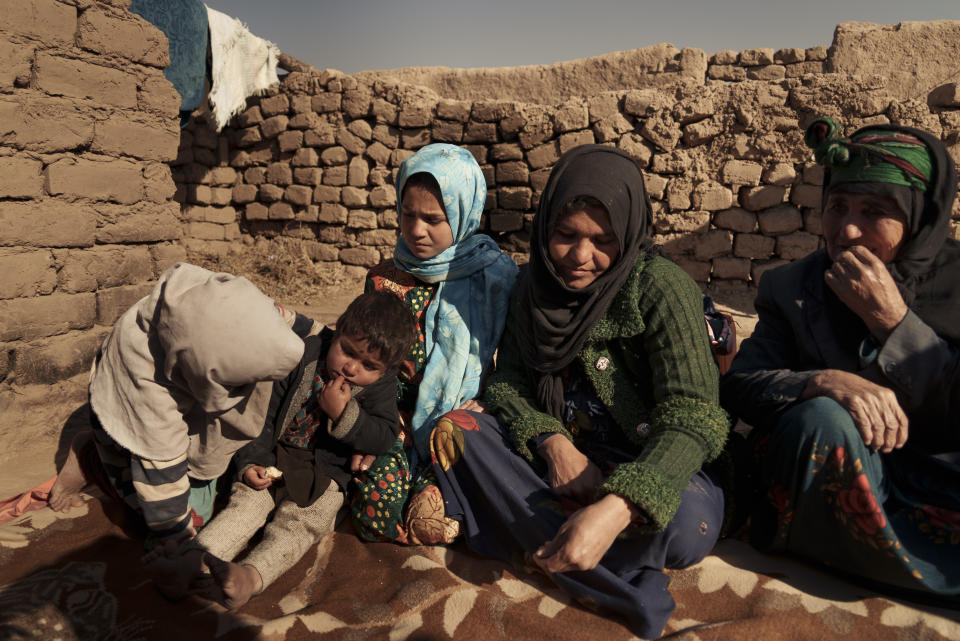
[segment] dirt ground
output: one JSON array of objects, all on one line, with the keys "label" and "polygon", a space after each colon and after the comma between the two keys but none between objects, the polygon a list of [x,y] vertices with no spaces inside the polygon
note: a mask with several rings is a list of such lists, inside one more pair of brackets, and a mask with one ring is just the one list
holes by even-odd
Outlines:
[{"label": "dirt ground", "polygon": [[[12,496],[42,483],[53,476],[65,458],[73,436],[88,427],[86,394],[87,374],[82,374],[53,385],[28,385],[15,388],[12,393],[0,397],[0,414],[4,421],[16,421],[24,427],[18,433],[31,435],[20,442],[7,443],[0,454],[0,499]],[[363,287],[359,280],[342,277],[330,284],[292,274],[292,268],[266,273],[256,264],[243,264],[239,261],[220,260],[206,266],[247,276],[282,305],[332,326],[339,315]],[[730,312],[736,321],[738,342],[750,335],[756,322],[753,307],[753,290],[708,291],[719,310]]]}]

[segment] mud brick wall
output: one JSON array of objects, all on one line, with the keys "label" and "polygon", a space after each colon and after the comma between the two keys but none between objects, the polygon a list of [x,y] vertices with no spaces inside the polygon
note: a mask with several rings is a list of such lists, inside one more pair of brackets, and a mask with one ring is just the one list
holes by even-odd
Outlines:
[{"label": "mud brick wall", "polygon": [[0,0],[0,169],[0,392],[11,383],[53,382],[85,371],[99,343],[121,312],[147,292],[161,270],[185,256],[181,238],[180,211],[168,162],[176,157],[179,135],[178,110],[180,98],[161,71],[169,62],[166,37],[153,26],[128,12],[129,0]]},{"label": "mud brick wall", "polygon": [[[449,142],[469,148],[482,167],[489,187],[482,228],[519,259],[526,253],[530,221],[550,170],[564,150],[592,141],[625,149],[643,166],[654,209],[657,242],[700,283],[740,289],[754,285],[763,271],[820,247],[820,172],[802,143],[801,128],[817,115],[837,116],[851,129],[868,123],[889,122],[920,126],[942,137],[956,160],[960,161],[960,90],[955,63],[960,55],[960,20],[881,26],[850,22],[838,27],[831,47],[714,53],[662,45],[543,67],[460,71],[435,69],[345,75],[334,70],[290,73],[274,94],[250,100],[248,109],[219,134],[200,116],[182,133],[178,127],[179,97],[161,73],[169,61],[165,37],[129,10],[129,0],[0,0],[0,341],[0,409],[18,384],[53,382],[82,373],[118,314],[149,290],[157,275],[191,249],[211,253],[234,251],[260,239],[295,237],[320,270],[345,268],[357,276],[392,252],[398,229],[392,183],[401,161],[429,142]],[[960,238],[960,208],[955,208],[952,235]]]},{"label": "mud brick wall", "polygon": [[[289,74],[276,94],[249,101],[249,108],[218,136],[205,121],[195,120],[184,134],[174,167],[189,248],[224,253],[235,242],[282,236],[298,238],[320,270],[342,265],[357,274],[391,254],[397,234],[396,198],[392,183],[401,161],[431,141],[459,144],[471,151],[484,171],[489,190],[482,228],[521,259],[527,249],[529,224],[552,166],[566,150],[584,143],[608,144],[627,151],[643,166],[653,204],[657,242],[698,282],[723,289],[754,286],[764,270],[805,255],[821,246],[820,205],[822,174],[802,140],[802,128],[819,115],[838,117],[850,130],[870,123],[895,123],[922,127],[943,138],[960,161],[960,95],[956,84],[947,83],[912,97],[880,75],[861,77],[834,71],[834,57],[850,53],[836,46],[804,49],[760,49],[704,55],[700,80],[686,76],[664,84],[663,74],[650,74],[651,86],[601,92],[549,105],[491,99],[477,100],[438,95],[434,90],[398,82],[388,72],[381,81],[371,71],[349,77],[334,71]],[[693,61],[698,57],[686,49],[668,55]],[[960,224],[954,223],[953,235],[960,238]]]},{"label": "mud brick wall", "polygon": [[777,81],[787,78],[799,78],[808,74],[823,74],[828,52],[827,46],[817,46],[805,49],[791,48],[776,50],[772,48],[762,48],[750,49],[740,52],[729,50],[718,52],[711,57],[707,69],[707,78],[711,80],[729,81],[734,82],[746,80]]}]

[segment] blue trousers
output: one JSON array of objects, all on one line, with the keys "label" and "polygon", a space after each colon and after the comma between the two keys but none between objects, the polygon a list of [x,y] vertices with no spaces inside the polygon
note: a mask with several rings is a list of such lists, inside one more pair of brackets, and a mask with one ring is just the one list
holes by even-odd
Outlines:
[{"label": "blue trousers", "polygon": [[[514,452],[496,419],[486,414],[469,413],[471,425],[460,430],[456,437],[458,457],[446,471],[435,461],[434,466],[449,516],[460,520],[467,545],[478,554],[511,562],[520,567],[532,565],[531,555],[542,545],[553,538],[568,516],[561,498],[527,461]],[[657,638],[676,605],[667,588],[670,579],[662,572],[666,568],[682,568],[696,563],[709,553],[719,536],[724,512],[724,494],[709,475],[701,471],[695,475],[683,493],[679,509],[666,529],[656,533],[642,533],[629,528],[616,540],[595,569],[552,574],[554,582],[584,605],[599,612],[622,616],[632,631],[642,638]]]}]

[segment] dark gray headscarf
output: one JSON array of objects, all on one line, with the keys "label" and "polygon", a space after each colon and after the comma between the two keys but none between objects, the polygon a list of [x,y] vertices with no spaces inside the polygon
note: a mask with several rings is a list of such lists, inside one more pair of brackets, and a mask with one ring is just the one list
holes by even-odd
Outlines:
[{"label": "dark gray headscarf", "polygon": [[[526,365],[534,372],[538,400],[543,411],[562,419],[563,399],[562,370],[574,360],[594,326],[606,312],[628,277],[639,255],[654,249],[649,237],[652,230],[652,213],[641,170],[630,156],[614,148],[598,145],[585,145],[573,149],[563,155],[553,169],[543,192],[532,227],[529,266],[521,273],[516,304],[517,330],[521,355]],[[608,270],[584,288],[576,289],[567,286],[557,272],[549,256],[548,243],[554,227],[566,204],[579,197],[593,197],[605,207],[619,244],[619,254]]]}]

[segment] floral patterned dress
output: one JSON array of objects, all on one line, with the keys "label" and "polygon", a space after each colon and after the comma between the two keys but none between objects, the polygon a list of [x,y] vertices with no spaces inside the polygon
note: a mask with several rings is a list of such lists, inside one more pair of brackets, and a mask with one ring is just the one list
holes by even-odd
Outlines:
[{"label": "floral patterned dress", "polygon": [[[408,431],[404,429],[391,451],[375,459],[369,470],[363,475],[350,504],[352,521],[361,538],[372,541],[389,541],[404,544],[439,544],[452,542],[459,531],[459,523],[445,517],[443,501],[428,464],[419,470],[411,470],[409,452],[412,442]],[[386,261],[368,271],[364,291],[387,291],[395,294],[408,305],[417,320],[417,339],[408,357],[401,366],[398,381],[398,404],[402,425],[408,425],[414,411],[425,364],[425,340],[423,316],[436,289],[435,285],[426,284],[396,267],[392,261]]]},{"label": "floral patterned dress", "polygon": [[768,550],[797,553],[827,565],[873,587],[895,587],[911,592],[923,591],[925,600],[932,598],[931,592],[945,597],[944,602],[956,606],[960,592],[960,468],[954,455],[931,456],[908,447],[885,454],[867,448],[846,411],[833,401],[821,398],[799,404],[786,412],[775,429],[753,436],[754,465],[764,488],[751,517],[751,541]]}]

